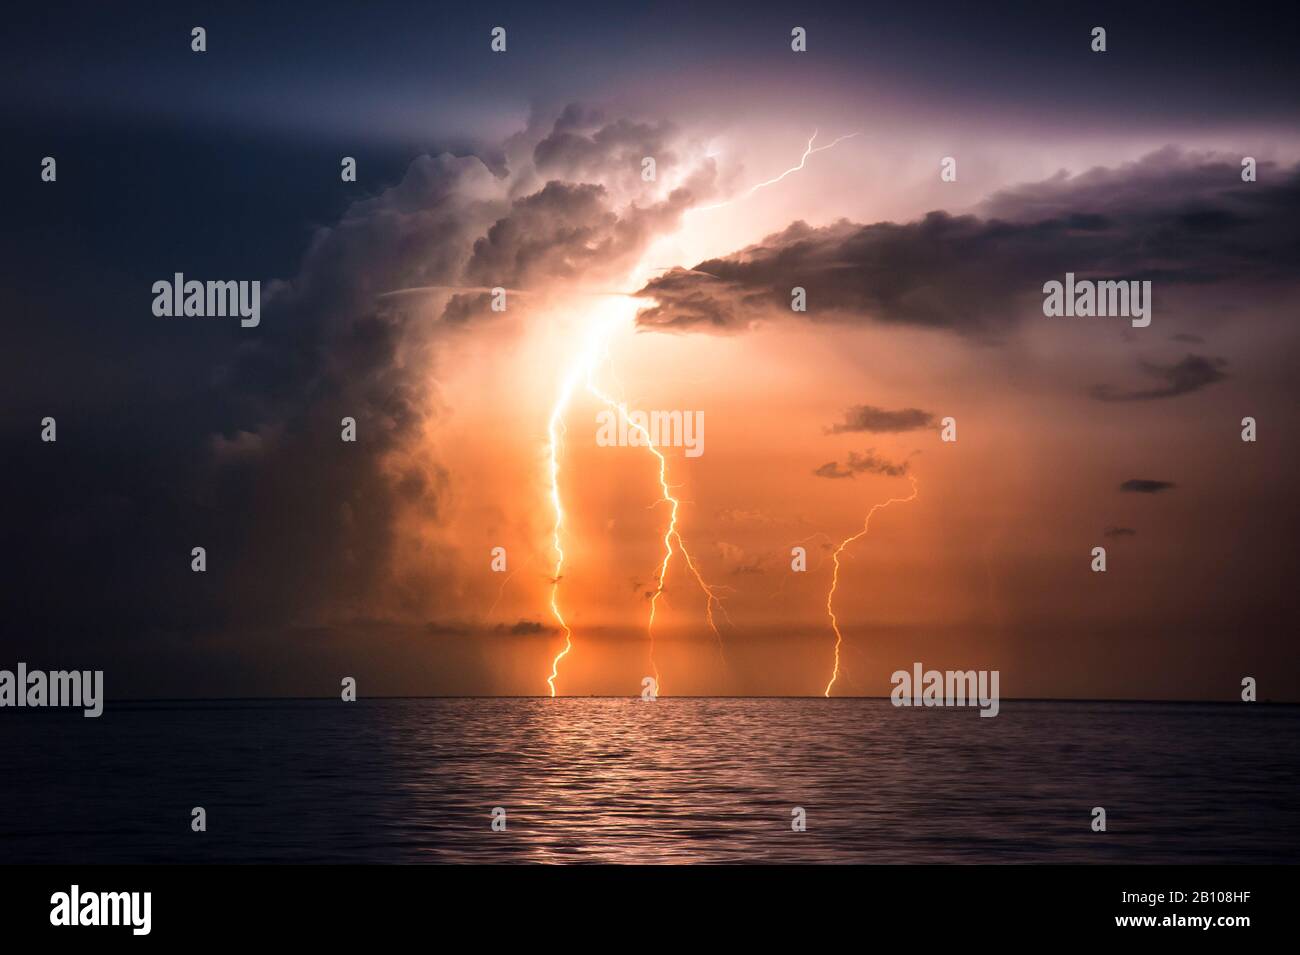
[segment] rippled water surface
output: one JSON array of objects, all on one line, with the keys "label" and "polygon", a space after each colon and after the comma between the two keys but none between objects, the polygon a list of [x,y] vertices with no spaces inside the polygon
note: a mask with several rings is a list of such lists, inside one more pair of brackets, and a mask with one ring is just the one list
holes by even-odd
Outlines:
[{"label": "rippled water surface", "polygon": [[[980,718],[974,709],[897,709],[881,699],[664,699],[654,703],[609,699],[443,699],[116,704],[95,721],[67,711],[4,711],[0,716],[0,861],[657,862],[1235,862],[1300,861],[1300,708],[1293,706],[1005,702],[997,719]],[[1106,807],[1109,832],[1093,833],[1089,826],[1092,806]],[[207,808],[208,832],[189,831],[193,806]],[[489,813],[498,805],[507,811],[507,831],[492,832]],[[791,831],[791,809],[806,809],[807,832]]]}]

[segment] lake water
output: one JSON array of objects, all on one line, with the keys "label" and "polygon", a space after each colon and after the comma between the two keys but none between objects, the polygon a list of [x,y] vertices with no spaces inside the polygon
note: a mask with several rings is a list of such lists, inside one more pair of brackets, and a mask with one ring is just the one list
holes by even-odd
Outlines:
[{"label": "lake water", "polygon": [[[1003,701],[997,718],[980,718],[976,709],[895,708],[885,699],[511,699],[110,703],[100,719],[84,719],[78,711],[6,710],[0,714],[0,862],[1164,862],[1300,862],[1300,706]],[[1090,827],[1093,806],[1106,807],[1108,832],[1095,834]],[[207,832],[190,831],[191,808],[207,809]],[[792,808],[806,810],[807,832],[791,831]],[[506,831],[491,831],[491,811],[506,810]]]}]

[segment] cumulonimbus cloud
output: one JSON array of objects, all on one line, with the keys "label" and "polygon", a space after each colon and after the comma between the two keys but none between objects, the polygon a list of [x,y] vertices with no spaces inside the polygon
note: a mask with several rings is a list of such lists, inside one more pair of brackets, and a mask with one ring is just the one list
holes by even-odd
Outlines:
[{"label": "cumulonimbus cloud", "polygon": [[[1120,280],[1144,278],[1165,284],[1198,283],[1295,282],[1300,258],[1300,167],[1281,169],[1265,162],[1258,182],[1242,182],[1236,161],[1166,148],[1133,163],[1072,176],[1062,173],[1051,179],[994,194],[971,216],[935,211],[914,222],[859,224],[843,220],[819,228],[800,221],[733,254],[670,270],[646,284],[637,294],[651,302],[637,314],[643,328],[671,331],[735,332],[780,315],[822,322],[879,322],[941,329],[994,341],[1014,327],[1029,301],[1041,303],[1041,284],[1068,271]],[[791,312],[791,289],[806,289],[807,312]]]},{"label": "cumulonimbus cloud", "polygon": [[[538,114],[521,133],[473,155],[422,155],[411,162],[400,181],[350,205],[336,223],[315,230],[294,274],[263,285],[262,324],[204,367],[212,386],[203,396],[203,426],[183,425],[168,434],[166,451],[145,459],[134,446],[95,448],[95,457],[68,472],[96,474],[95,501],[112,501],[111,514],[149,529],[142,559],[118,562],[115,574],[87,573],[77,606],[70,606],[55,574],[35,573],[22,581],[35,617],[69,632],[92,632],[108,607],[122,628],[187,631],[199,626],[309,626],[389,614],[414,624],[438,614],[457,573],[454,540],[432,549],[420,534],[437,534],[449,519],[451,476],[429,437],[446,411],[437,366],[450,337],[479,333],[483,316],[527,321],[530,305],[556,288],[602,282],[637,258],[659,233],[675,229],[684,210],[712,197],[714,168],[702,149],[665,124],[642,123],[572,107],[555,120]],[[159,585],[158,566],[189,568],[184,560],[173,561],[176,532],[207,549],[209,565],[204,588]],[[43,513],[9,523],[35,567],[55,566],[64,547],[51,536]],[[487,311],[485,288],[512,289],[508,318]],[[655,149],[659,182],[641,181],[641,149]],[[342,418],[356,420],[356,444],[340,441]]]},{"label": "cumulonimbus cloud", "polygon": [[[502,163],[473,156],[422,156],[413,162],[400,183],[352,206],[336,226],[319,231],[294,279],[274,285],[260,335],[225,374],[245,405],[244,432],[261,437],[257,454],[240,455],[221,480],[267,484],[265,526],[278,528],[265,551],[280,563],[280,573],[262,573],[255,560],[244,564],[247,586],[284,577],[284,567],[307,566],[291,556],[298,551],[316,554],[310,578],[263,596],[263,603],[326,604],[336,592],[414,611],[437,599],[439,569],[426,559],[408,573],[394,572],[409,527],[435,526],[443,520],[449,475],[427,452],[427,431],[441,411],[435,362],[445,336],[470,332],[490,312],[488,288],[511,289],[513,313],[527,312],[530,299],[561,286],[568,291],[621,278],[655,237],[676,228],[685,210],[713,195],[715,164],[702,154],[688,163],[670,124],[640,123],[573,104],[549,125],[538,117],[501,147]],[[357,418],[365,453],[339,456],[338,422],[343,414]],[[666,190],[640,177],[640,157],[653,149],[661,172],[677,185]],[[434,289],[434,300],[382,293]],[[437,322],[429,305],[442,306]]]}]

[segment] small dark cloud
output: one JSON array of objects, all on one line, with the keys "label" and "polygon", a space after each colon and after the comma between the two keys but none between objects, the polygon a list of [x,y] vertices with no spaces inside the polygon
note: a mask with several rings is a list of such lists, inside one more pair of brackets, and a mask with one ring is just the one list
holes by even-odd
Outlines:
[{"label": "small dark cloud", "polygon": [[928,427],[933,423],[934,417],[931,413],[914,408],[908,408],[892,411],[869,405],[857,405],[846,410],[843,421],[826,429],[826,433],[835,434],[852,432],[899,433]]},{"label": "small dark cloud", "polygon": [[1091,397],[1103,401],[1141,401],[1175,397],[1193,392],[1226,378],[1227,374],[1219,369],[1227,365],[1226,359],[1189,354],[1180,361],[1172,364],[1162,364],[1140,360],[1139,365],[1144,374],[1161,382],[1157,387],[1119,391],[1107,385],[1096,385],[1090,390]]},{"label": "small dark cloud", "polygon": [[1137,535],[1137,531],[1131,528],[1119,526],[1109,526],[1104,531],[1104,537],[1109,538],[1129,537]]},{"label": "small dark cloud", "polygon": [[1144,479],[1130,479],[1119,485],[1119,491],[1126,492],[1153,494],[1175,487],[1174,483],[1165,481]]},{"label": "small dark cloud", "polygon": [[870,473],[891,476],[901,476],[907,473],[908,465],[905,461],[896,463],[877,456],[872,448],[860,455],[855,452],[850,452],[847,461],[843,464],[833,461],[816,468],[813,472],[815,476],[834,479],[851,478],[858,473]]},{"label": "small dark cloud", "polygon": [[[554,628],[541,622],[525,619],[521,619],[511,626],[500,622],[490,627],[480,624],[472,624],[456,621],[429,621],[424,626],[424,633],[433,636],[463,638],[488,633],[499,635],[517,635],[548,634],[554,632]],[[384,624],[391,628],[393,624]]]},{"label": "small dark cloud", "polygon": [[504,624],[497,624],[496,631],[517,635],[548,634],[554,632],[554,628],[541,622],[524,619],[520,620],[507,628]]}]

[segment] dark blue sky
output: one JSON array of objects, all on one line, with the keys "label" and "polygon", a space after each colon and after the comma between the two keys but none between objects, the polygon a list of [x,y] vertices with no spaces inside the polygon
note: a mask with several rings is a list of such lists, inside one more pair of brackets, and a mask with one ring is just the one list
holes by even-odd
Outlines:
[{"label": "dark blue sky", "polygon": [[[702,4],[509,4],[446,6],[425,3],[313,4],[309,12],[267,4],[141,4],[120,10],[97,4],[22,7],[8,14],[3,48],[4,172],[19,188],[6,204],[5,257],[10,290],[25,277],[47,284],[41,265],[56,258],[60,269],[88,251],[100,268],[152,275],[163,251],[178,252],[195,267],[279,276],[290,273],[313,225],[331,223],[358,191],[397,181],[412,157],[430,149],[469,150],[526,112],[530,103],[629,95],[653,104],[654,84],[680,73],[701,78],[698,98],[726,104],[727,79],[802,70],[846,87],[902,89],[928,101],[966,103],[994,117],[1008,110],[1087,125],[1142,128],[1145,115],[1208,126],[1297,119],[1296,32],[1292,7],[1191,4],[985,5],[926,3],[923,16],[911,5],[734,5],[730,13]],[[31,174],[33,154],[59,156],[62,176],[58,193],[39,189]],[[785,45],[793,22],[810,29],[810,58],[793,66]],[[1094,23],[1108,26],[1110,47],[1102,68],[1080,39]],[[365,185],[346,189],[332,172],[341,154],[359,158]],[[507,56],[487,53],[488,31],[498,23],[510,30]],[[196,23],[208,29],[209,53],[190,53],[187,32]],[[57,241],[58,257],[42,242]]]}]

